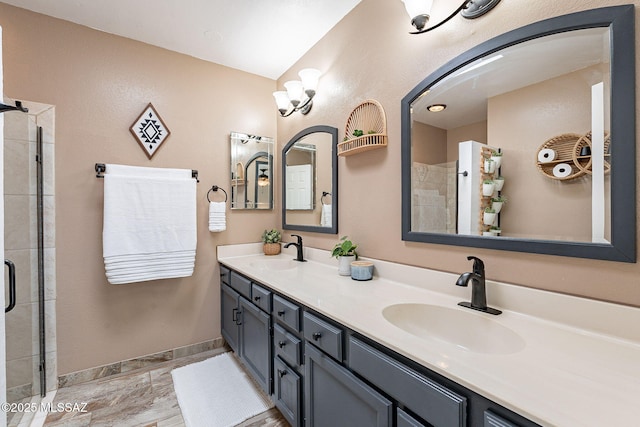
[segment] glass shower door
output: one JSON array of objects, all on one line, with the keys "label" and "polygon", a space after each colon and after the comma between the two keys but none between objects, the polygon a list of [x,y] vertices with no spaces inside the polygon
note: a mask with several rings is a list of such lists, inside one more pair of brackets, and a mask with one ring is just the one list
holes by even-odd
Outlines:
[{"label": "glass shower door", "polygon": [[[9,282],[13,270],[5,266],[5,299],[7,306],[13,298],[15,306],[5,313],[7,402],[31,401],[32,396],[41,394],[46,388],[42,381],[44,369],[44,362],[41,335],[44,318],[43,291],[42,217],[41,176],[39,163],[41,159],[41,129],[36,124],[36,116],[13,111],[4,113],[4,258],[15,266],[15,294],[11,296]],[[11,418],[23,415],[8,413],[7,418],[8,424],[13,424]],[[5,99],[5,104],[13,104],[12,100]]]}]

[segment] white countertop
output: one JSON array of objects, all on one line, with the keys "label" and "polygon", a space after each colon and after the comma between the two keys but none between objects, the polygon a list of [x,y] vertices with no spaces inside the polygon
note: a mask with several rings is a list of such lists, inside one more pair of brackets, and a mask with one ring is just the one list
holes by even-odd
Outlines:
[{"label": "white countertop", "polygon": [[[286,270],[272,270],[265,266],[272,260],[289,260],[295,257],[295,248],[289,248],[279,255],[267,257],[261,253],[262,243],[218,246],[219,262],[327,316],[397,352],[542,425],[565,426],[638,426],[637,406],[640,402],[640,309],[537,290],[487,280],[487,301],[489,306],[504,310],[500,316],[494,316],[460,307],[457,302],[470,300],[471,289],[454,286],[459,275],[375,260],[374,280],[361,282],[337,274],[337,260],[331,258],[328,251],[305,248],[305,256],[309,261]],[[516,352],[505,354],[490,354],[475,352],[436,338],[418,338],[387,321],[381,312],[385,307],[401,303],[421,303],[465,311],[474,316],[486,317],[510,329],[522,338],[524,346]],[[485,265],[489,276],[491,265]]]}]

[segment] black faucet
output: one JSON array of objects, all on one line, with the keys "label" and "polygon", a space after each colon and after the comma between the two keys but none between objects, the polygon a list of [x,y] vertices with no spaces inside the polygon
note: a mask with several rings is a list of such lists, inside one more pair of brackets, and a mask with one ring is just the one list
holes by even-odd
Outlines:
[{"label": "black faucet", "polygon": [[298,238],[297,239],[297,243],[292,242],[285,244],[284,248],[286,249],[287,248],[291,246],[296,246],[297,251],[297,255],[295,259],[296,261],[305,262],[307,262],[306,261],[303,256],[303,249],[302,236],[293,234],[290,236]]},{"label": "black faucet", "polygon": [[474,260],[473,267],[473,271],[464,273],[460,276],[456,282],[456,286],[468,286],[468,282],[471,281],[472,285],[472,295],[471,302],[460,302],[458,305],[480,311],[496,315],[501,314],[501,311],[487,306],[486,299],[486,292],[485,277],[484,264],[482,260],[473,256],[468,256],[467,260]]}]

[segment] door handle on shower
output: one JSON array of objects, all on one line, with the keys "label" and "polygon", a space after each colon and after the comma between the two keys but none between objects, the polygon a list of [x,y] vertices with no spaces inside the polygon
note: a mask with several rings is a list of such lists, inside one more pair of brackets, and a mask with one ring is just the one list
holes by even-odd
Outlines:
[{"label": "door handle on shower", "polygon": [[4,260],[5,265],[9,267],[9,305],[5,309],[5,313],[9,312],[15,307],[16,301],[16,291],[15,270],[15,266],[13,262],[7,259]]}]

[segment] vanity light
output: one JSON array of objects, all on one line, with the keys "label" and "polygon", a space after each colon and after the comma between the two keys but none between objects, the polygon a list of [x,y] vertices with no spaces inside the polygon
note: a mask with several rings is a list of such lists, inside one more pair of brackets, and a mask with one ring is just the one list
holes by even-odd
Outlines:
[{"label": "vanity light", "polygon": [[318,83],[321,72],[316,69],[308,68],[300,71],[298,74],[301,80],[288,81],[284,84],[286,91],[277,91],[273,93],[279,112],[282,117],[286,117],[290,115],[295,111],[299,111],[305,115],[311,110],[313,97],[315,96]]},{"label": "vanity light", "polygon": [[426,109],[430,112],[439,112],[443,111],[447,108],[446,104],[434,104],[426,107]]},{"label": "vanity light", "polygon": [[418,30],[410,34],[419,34],[427,32],[439,27],[447,22],[460,12],[463,17],[469,19],[473,19],[481,16],[488,12],[500,2],[500,0],[464,0],[460,6],[451,14],[439,23],[428,28],[424,28],[430,17],[433,0],[402,0],[405,5],[406,10],[411,19],[411,24]]}]

